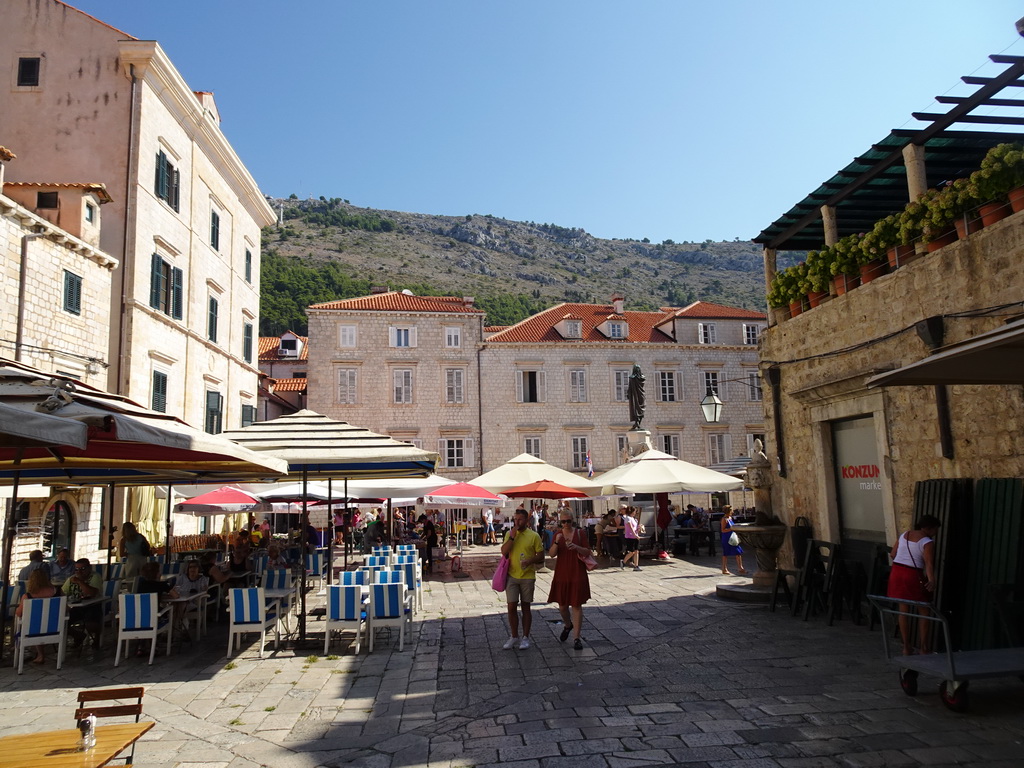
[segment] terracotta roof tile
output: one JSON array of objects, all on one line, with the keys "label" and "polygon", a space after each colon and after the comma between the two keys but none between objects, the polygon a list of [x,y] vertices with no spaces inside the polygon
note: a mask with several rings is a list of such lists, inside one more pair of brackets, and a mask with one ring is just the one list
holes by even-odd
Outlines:
[{"label": "terracotta roof tile", "polygon": [[417,296],[395,291],[349,299],[345,299],[312,305],[309,309],[380,311],[449,313],[468,313],[483,314],[483,310],[467,305],[462,298],[446,296]]},{"label": "terracotta roof tile", "polygon": [[258,359],[261,361],[277,361],[281,360],[302,361],[307,360],[308,341],[307,337],[294,334],[300,341],[302,345],[298,356],[285,356],[280,354],[280,337],[275,336],[269,337],[259,337],[258,344]]},{"label": "terracotta roof tile", "polygon": [[698,301],[678,310],[668,310],[678,317],[721,319],[739,319],[766,320],[766,313],[759,312],[702,301]]},{"label": "terracotta roof tile", "polygon": [[276,379],[273,388],[275,392],[297,392],[306,391],[307,387],[307,378],[285,378],[283,379]]},{"label": "terracotta roof tile", "polygon": [[104,183],[94,182],[18,182],[4,181],[3,187],[37,187],[61,189],[84,189],[96,193],[102,203],[112,202]]},{"label": "terracotta roof tile", "polygon": [[[487,342],[560,342],[569,343],[606,342],[610,340],[596,328],[615,313],[611,305],[577,304],[564,303],[551,308],[511,326],[489,338]],[[649,343],[672,343],[672,338],[654,327],[664,320],[664,314],[653,312],[627,311],[618,316],[629,324],[628,338],[618,342]],[[554,328],[557,323],[569,314],[582,321],[582,338],[569,340],[562,337]]]}]

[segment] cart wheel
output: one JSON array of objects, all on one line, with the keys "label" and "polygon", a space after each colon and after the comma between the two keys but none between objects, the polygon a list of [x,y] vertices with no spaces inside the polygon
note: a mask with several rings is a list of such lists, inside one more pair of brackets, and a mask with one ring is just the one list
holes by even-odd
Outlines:
[{"label": "cart wheel", "polygon": [[958,685],[953,693],[949,693],[950,686],[948,681],[941,681],[939,688],[940,697],[944,705],[952,711],[957,712],[963,712],[967,711],[969,702],[968,687],[968,680]]},{"label": "cart wheel", "polygon": [[916,696],[918,689],[918,671],[907,669],[899,671],[899,678],[901,687],[906,694],[910,696]]}]

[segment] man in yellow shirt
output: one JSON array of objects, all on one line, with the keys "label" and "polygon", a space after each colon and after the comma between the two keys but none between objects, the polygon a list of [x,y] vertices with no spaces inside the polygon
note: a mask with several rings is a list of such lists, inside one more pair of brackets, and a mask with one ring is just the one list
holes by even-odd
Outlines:
[{"label": "man in yellow shirt", "polygon": [[[506,588],[506,595],[511,635],[502,648],[508,650],[517,647],[522,651],[530,647],[530,634],[532,622],[531,609],[536,578],[536,568],[544,564],[544,549],[540,536],[528,527],[528,513],[521,507],[514,512],[514,527],[506,535],[501,548],[501,555],[509,558],[509,575]],[[519,623],[517,605],[521,605],[522,612],[523,636],[521,642],[519,638]]]}]

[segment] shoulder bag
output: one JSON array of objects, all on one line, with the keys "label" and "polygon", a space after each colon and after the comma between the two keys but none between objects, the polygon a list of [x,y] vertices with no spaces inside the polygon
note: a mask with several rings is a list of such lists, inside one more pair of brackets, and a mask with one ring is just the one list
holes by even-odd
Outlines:
[{"label": "shoulder bag", "polygon": [[573,543],[583,548],[576,552],[580,560],[589,572],[593,570],[597,567],[597,562],[588,547],[580,544],[576,541],[576,536],[574,533]]},{"label": "shoulder bag", "polygon": [[495,573],[492,578],[492,589],[499,592],[505,591],[507,584],[509,568],[509,558],[506,556],[502,556],[496,569]]}]

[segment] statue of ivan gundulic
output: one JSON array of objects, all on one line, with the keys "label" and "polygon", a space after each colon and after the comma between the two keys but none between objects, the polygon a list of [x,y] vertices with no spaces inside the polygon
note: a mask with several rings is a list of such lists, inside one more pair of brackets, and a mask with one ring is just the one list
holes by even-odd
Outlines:
[{"label": "statue of ivan gundulic", "polygon": [[645,413],[645,377],[638,364],[634,364],[629,379],[627,394],[630,418],[633,422],[632,430],[639,430]]}]

